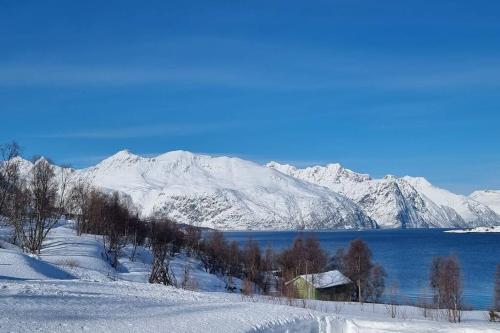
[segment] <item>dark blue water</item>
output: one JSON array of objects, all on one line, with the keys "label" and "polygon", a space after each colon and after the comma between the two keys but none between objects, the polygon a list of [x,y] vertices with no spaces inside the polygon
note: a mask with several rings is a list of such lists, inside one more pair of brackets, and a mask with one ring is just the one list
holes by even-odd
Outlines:
[{"label": "dark blue water", "polygon": [[[445,233],[443,229],[409,229],[403,230],[338,231],[326,231],[314,232],[317,238],[325,250],[333,254],[340,247],[346,248],[352,239],[361,238],[367,242],[373,253],[374,260],[380,262],[384,267],[388,274],[386,286],[393,282],[397,283],[401,301],[415,301],[420,298],[429,297],[430,293],[428,286],[429,266],[433,256],[442,255],[456,254],[461,262],[464,287],[464,300],[466,304],[478,309],[486,309],[492,304],[493,280],[496,264],[500,262],[500,233]],[[226,238],[244,244],[250,236],[264,247],[269,244],[274,250],[280,250],[290,245],[299,232],[291,231],[271,232],[224,232]]]}]

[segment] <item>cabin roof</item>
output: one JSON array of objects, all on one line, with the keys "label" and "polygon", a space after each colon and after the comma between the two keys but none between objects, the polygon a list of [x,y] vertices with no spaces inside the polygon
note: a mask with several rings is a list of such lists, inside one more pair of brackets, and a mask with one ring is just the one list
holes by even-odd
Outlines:
[{"label": "cabin roof", "polygon": [[288,284],[300,278],[304,279],[307,283],[311,285],[316,289],[323,289],[341,285],[345,285],[353,282],[338,270],[333,270],[329,271],[320,273],[312,274],[301,275],[286,283]]}]

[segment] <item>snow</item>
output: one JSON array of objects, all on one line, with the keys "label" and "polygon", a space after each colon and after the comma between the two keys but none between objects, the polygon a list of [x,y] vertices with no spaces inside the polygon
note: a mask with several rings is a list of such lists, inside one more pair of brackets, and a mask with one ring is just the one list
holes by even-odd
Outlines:
[{"label": "snow", "polygon": [[480,227],[465,229],[461,229],[447,230],[444,232],[453,233],[500,233],[500,226],[494,226],[492,227]]},{"label": "snow", "polygon": [[498,214],[500,214],[500,190],[479,190],[481,191],[476,191],[470,194],[469,197],[487,206],[493,210]]},{"label": "snow", "polygon": [[34,257],[31,257],[23,253],[11,250],[0,249],[0,280],[8,279],[19,280],[36,280],[59,279],[70,279],[74,278],[72,275],[65,271],[42,260],[38,260]]},{"label": "snow", "polygon": [[324,288],[328,288],[336,286],[348,284],[352,282],[350,279],[343,275],[340,271],[336,270],[332,270],[326,272],[314,274],[299,275],[304,279],[310,284],[314,286],[314,288],[319,289]]},{"label": "snow", "polygon": [[0,288],[0,312],[2,316],[0,320],[0,331],[23,332],[41,331],[46,332],[175,332],[244,332],[259,331],[290,323],[305,321],[307,325],[321,315],[305,309],[296,309],[268,304],[257,304],[233,300],[221,294],[216,295],[187,291],[165,286],[121,281],[116,282],[56,281],[48,282],[26,283],[2,282]]},{"label": "snow", "polygon": [[[423,178],[386,176],[381,179],[373,179],[369,175],[355,172],[337,163],[300,169],[290,165],[271,162],[264,166],[238,158],[216,157],[182,151],[172,151],[153,157],[142,157],[124,149],[93,167],[79,170],[56,168],[56,180],[66,171],[71,183],[81,180],[89,181],[103,190],[120,192],[135,204],[143,216],[160,213],[179,222],[223,230],[285,230],[308,229],[368,229],[377,227],[386,228],[428,228],[432,227],[455,228],[496,225],[500,224],[500,216],[496,213],[500,208],[499,191],[478,191],[467,197],[436,187]],[[33,166],[31,162],[18,158],[21,165],[21,174],[26,175]]]},{"label": "snow", "polygon": [[485,312],[475,311],[464,312],[464,323],[452,324],[438,318],[443,314],[430,312],[434,319],[422,317],[421,309],[408,306],[396,306],[396,318],[390,318],[388,306],[342,302],[298,301],[290,306],[286,305],[286,299],[282,302],[268,298],[243,298],[239,295],[218,293],[202,293],[155,285],[123,281],[108,282],[62,281],[0,281],[0,311],[3,315],[0,319],[0,331],[13,332],[74,332],[78,331],[101,332],[268,332],[463,332],[499,332],[498,324],[486,322]]},{"label": "snow", "polygon": [[443,207],[435,203],[404,180],[393,176],[386,176],[381,179],[372,179],[368,174],[360,174],[345,168],[338,164],[329,164],[325,166],[315,166],[299,169],[290,165],[283,165],[276,162],[269,162],[268,167],[302,180],[326,187],[351,199],[364,209],[367,214],[375,220],[381,228],[416,228],[439,227],[457,227],[466,226],[464,220],[452,209],[448,207]]},{"label": "snow", "polygon": [[500,216],[487,206],[466,196],[455,194],[447,190],[437,187],[433,185],[423,177],[414,177],[406,176],[402,178],[408,182],[420,192],[427,196],[433,201],[439,205],[453,208],[467,223],[467,227],[483,226],[496,225],[500,224]]},{"label": "snow", "polygon": [[225,284],[224,280],[203,270],[198,260],[179,254],[170,262],[176,276],[180,280],[185,267],[189,265],[196,280],[196,291],[146,283],[151,255],[147,249],[139,247],[134,262],[130,258],[132,248],[127,245],[119,259],[120,264],[116,270],[109,266],[104,256],[100,236],[86,235],[77,236],[71,223],[60,222],[49,234],[40,256],[28,256],[8,242],[9,237],[7,228],[0,227],[1,246],[0,257],[0,332],[165,332],[347,332],[499,332],[500,328],[497,324],[487,322],[485,311],[464,311],[464,323],[456,324],[447,323],[437,311],[432,318],[423,318],[420,308],[405,306],[397,306],[397,317],[391,318],[386,305],[339,302],[305,301],[263,296],[245,297],[241,295],[222,292]]},{"label": "snow", "polygon": [[128,196],[145,217],[155,212],[165,215],[179,222],[224,230],[285,230],[308,229],[368,229],[377,227],[375,222],[367,216],[359,206],[344,196],[319,186],[296,179],[252,162],[237,158],[221,157],[214,157],[182,151],[175,151],[149,158],[139,156],[126,151],[122,151],[102,161],[94,167],[71,172],[70,181],[86,180],[107,191],[118,191]]}]

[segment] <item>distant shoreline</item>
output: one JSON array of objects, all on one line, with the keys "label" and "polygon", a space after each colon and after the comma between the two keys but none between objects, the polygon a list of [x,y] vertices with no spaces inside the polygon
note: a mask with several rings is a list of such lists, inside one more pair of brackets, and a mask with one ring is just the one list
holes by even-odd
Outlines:
[{"label": "distant shoreline", "polygon": [[491,227],[480,227],[461,229],[447,230],[443,232],[452,233],[500,233],[500,226],[493,226]]}]

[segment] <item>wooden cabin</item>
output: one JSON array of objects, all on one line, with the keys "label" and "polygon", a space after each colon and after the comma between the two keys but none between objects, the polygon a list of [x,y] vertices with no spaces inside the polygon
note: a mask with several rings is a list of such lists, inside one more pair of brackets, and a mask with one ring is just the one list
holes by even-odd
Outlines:
[{"label": "wooden cabin", "polygon": [[351,300],[353,286],[353,282],[339,271],[337,270],[333,270],[325,272],[313,274],[300,275],[285,283],[288,286],[292,285],[295,290],[297,297],[305,299],[310,299],[334,301],[347,301]]}]

